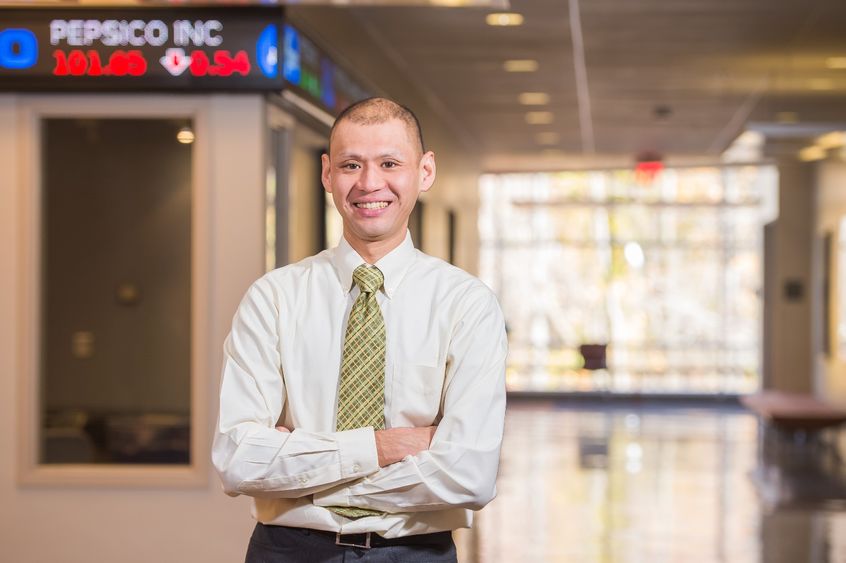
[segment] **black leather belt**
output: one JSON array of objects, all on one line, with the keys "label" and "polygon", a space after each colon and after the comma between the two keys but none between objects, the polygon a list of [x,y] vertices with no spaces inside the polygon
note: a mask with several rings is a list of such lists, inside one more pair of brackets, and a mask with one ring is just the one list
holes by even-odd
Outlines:
[{"label": "black leather belt", "polygon": [[305,532],[325,537],[332,540],[336,545],[364,549],[369,549],[374,547],[391,546],[436,545],[444,545],[452,541],[451,532],[447,531],[391,538],[385,538],[374,532],[347,534],[310,529],[300,529]]}]

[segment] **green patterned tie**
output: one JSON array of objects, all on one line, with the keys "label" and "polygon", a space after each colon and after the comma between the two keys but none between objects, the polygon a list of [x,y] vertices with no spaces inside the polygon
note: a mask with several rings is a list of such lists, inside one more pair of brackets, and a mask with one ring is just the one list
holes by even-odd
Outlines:
[{"label": "green patterned tie", "polygon": [[[336,430],[340,431],[372,426],[375,430],[384,429],[384,384],[386,339],[384,322],[376,295],[384,280],[383,275],[378,268],[361,265],[354,270],[353,277],[361,292],[352,307],[347,326],[342,357]],[[378,511],[352,507],[329,507],[333,512],[349,518],[384,514]]]}]

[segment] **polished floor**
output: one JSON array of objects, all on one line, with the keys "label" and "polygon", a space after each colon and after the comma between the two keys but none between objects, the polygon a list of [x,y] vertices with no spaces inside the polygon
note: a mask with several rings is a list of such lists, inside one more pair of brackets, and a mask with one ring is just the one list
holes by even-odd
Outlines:
[{"label": "polished floor", "polygon": [[[497,498],[478,515],[474,531],[458,536],[462,562],[485,563],[513,562],[656,563],[668,562],[805,563],[846,562],[846,503],[824,498],[846,495],[831,476],[842,472],[839,457],[826,454],[825,470],[803,459],[820,457],[817,445],[791,442],[778,448],[780,459],[797,470],[790,472],[763,461],[764,442],[756,418],[738,406],[704,405],[699,406],[519,401],[511,401],[508,412]],[[813,490],[816,498],[802,499],[803,490]]]}]

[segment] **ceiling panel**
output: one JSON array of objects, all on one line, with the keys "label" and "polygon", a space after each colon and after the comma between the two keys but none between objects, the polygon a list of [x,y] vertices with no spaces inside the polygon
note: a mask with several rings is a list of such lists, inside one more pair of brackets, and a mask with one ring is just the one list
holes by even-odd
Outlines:
[{"label": "ceiling panel", "polygon": [[[352,26],[378,39],[411,82],[427,90],[424,94],[449,110],[471,146],[480,147],[485,155],[508,155],[510,163],[554,149],[570,155],[583,152],[583,125],[592,129],[598,155],[634,155],[644,150],[698,157],[720,153],[732,140],[747,119],[774,123],[782,112],[795,112],[803,122],[846,122],[846,69],[826,68],[828,57],[846,57],[846,0],[512,0],[511,8],[525,17],[523,26],[508,28],[488,27],[484,18],[493,8],[450,8],[419,5],[369,6],[360,1],[343,8],[296,3],[287,8],[294,18],[304,18],[320,33],[322,14],[343,12]],[[587,81],[578,83],[571,28],[580,24]],[[502,62],[510,58],[532,58],[540,63],[538,72],[513,74],[503,71]],[[545,92],[550,96],[547,108],[520,106],[520,92]],[[541,108],[554,113],[554,121],[546,126],[526,123],[525,112]],[[538,132],[557,133],[559,140],[551,146],[549,136],[539,139]],[[578,7],[579,18],[570,22],[570,7]],[[322,36],[332,42],[331,33]]]},{"label": "ceiling panel", "polygon": [[[485,10],[383,9],[355,9],[356,14],[373,33],[381,34],[436,97],[457,113],[465,127],[490,154],[533,154],[551,147],[536,140],[538,130],[557,132],[561,140],[553,147],[568,153],[582,151],[579,112],[588,108],[598,154],[634,154],[646,150],[693,156],[716,155],[729,144],[747,117],[773,121],[778,113],[800,107],[805,119],[840,121],[846,101],[846,70],[827,69],[824,60],[835,55],[846,56],[846,3],[842,0],[583,0],[579,3],[589,98],[578,99],[568,2],[560,0],[513,0],[511,9],[524,15],[524,25],[517,28],[490,28],[484,24]],[[518,104],[518,94],[527,91],[548,93],[555,122],[541,127],[525,123],[526,109]],[[541,68],[538,73],[510,75],[502,70],[500,62],[509,57],[538,59]]]}]

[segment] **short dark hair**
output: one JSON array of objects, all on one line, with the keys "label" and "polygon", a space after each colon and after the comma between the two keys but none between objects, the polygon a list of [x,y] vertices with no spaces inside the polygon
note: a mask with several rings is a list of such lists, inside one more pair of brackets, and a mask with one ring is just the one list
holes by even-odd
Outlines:
[{"label": "short dark hair", "polygon": [[400,104],[389,99],[378,97],[371,97],[354,103],[343,110],[336,119],[330,131],[329,140],[329,146],[331,151],[331,140],[338,125],[343,121],[347,120],[353,123],[365,125],[380,124],[393,119],[398,119],[406,125],[411,139],[418,142],[421,156],[425,151],[422,130],[418,119],[412,110]]}]

